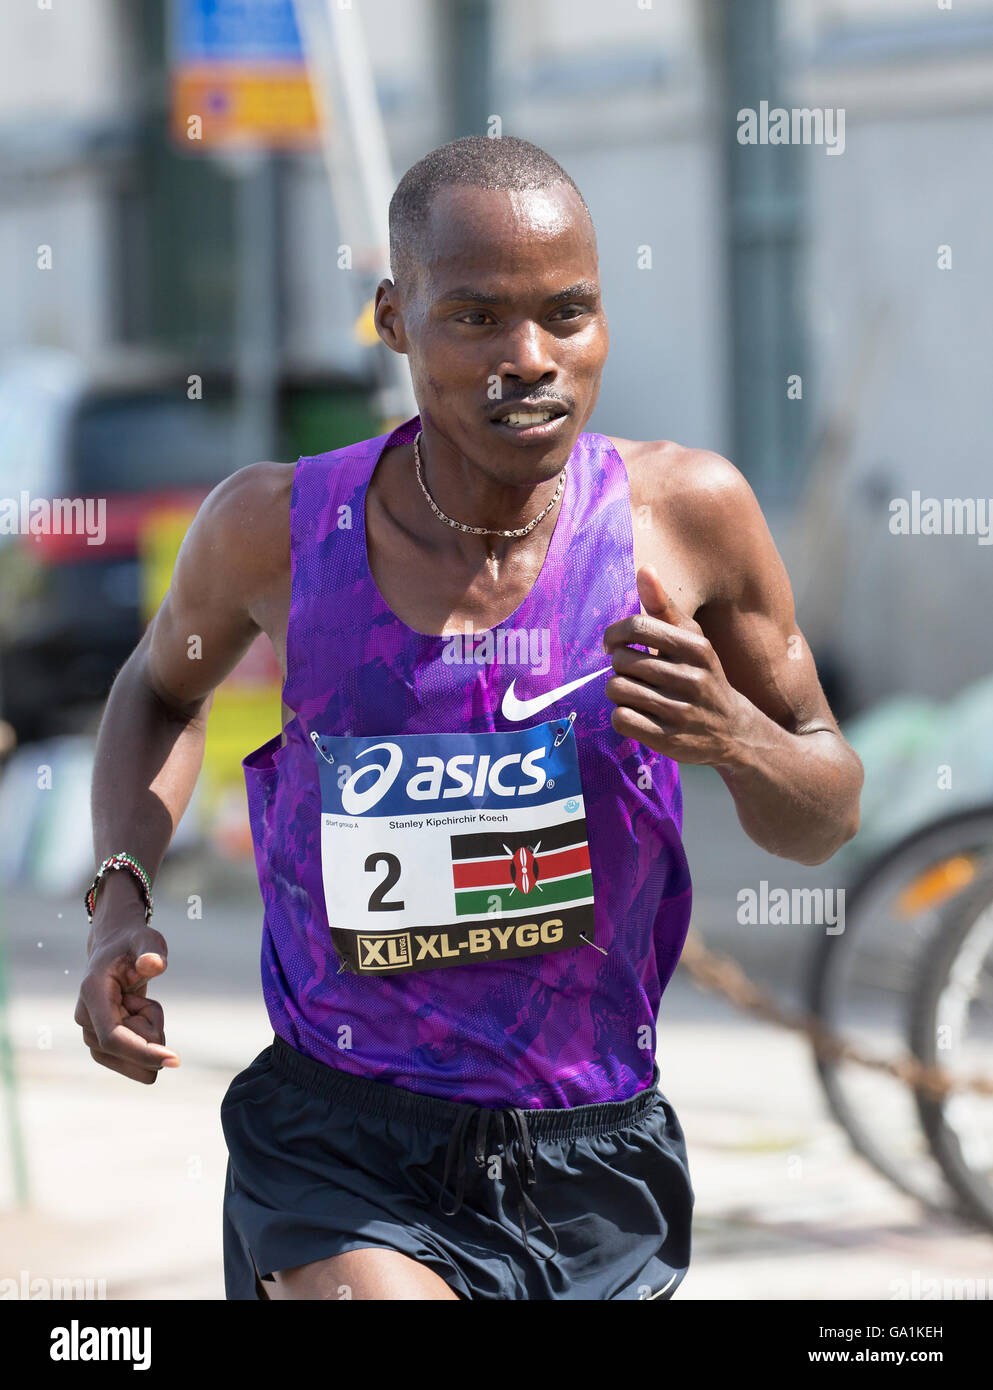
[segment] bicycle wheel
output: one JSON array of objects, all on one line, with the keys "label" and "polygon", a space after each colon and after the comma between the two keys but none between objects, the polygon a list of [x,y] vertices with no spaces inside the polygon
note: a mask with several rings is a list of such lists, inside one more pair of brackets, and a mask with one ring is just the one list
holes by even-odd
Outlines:
[{"label": "bicycle wheel", "polygon": [[[918,964],[937,927],[941,910],[961,894],[993,859],[993,806],[985,805],[950,815],[914,832],[866,865],[846,891],[844,933],[821,938],[813,956],[808,991],[808,1006],[823,1027],[873,1054],[894,1059],[909,1052],[910,1018]],[[948,1187],[922,1124],[914,1093],[901,1081],[846,1060],[815,1058],[815,1064],[830,1110],[846,1131],[854,1148],[897,1187],[933,1209],[948,1210],[951,1203]]]},{"label": "bicycle wheel", "polygon": [[[943,912],[940,926],[921,961],[913,1004],[911,1041],[916,1055],[927,1065],[940,1065],[955,1078],[993,1071],[993,872],[988,869]],[[946,1178],[972,1216],[993,1231],[993,1096],[960,1091],[938,1099],[919,1092],[917,1101],[922,1123]]]}]

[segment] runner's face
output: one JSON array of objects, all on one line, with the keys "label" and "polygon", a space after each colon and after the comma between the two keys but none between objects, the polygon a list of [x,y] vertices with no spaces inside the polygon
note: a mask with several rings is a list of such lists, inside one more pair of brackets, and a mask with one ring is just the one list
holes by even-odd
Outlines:
[{"label": "runner's face", "polygon": [[[597,254],[592,225],[578,197],[567,184],[541,190],[513,192],[457,187],[442,188],[433,202],[422,242],[422,271],[412,295],[401,294],[396,331],[408,358],[423,426],[440,434],[458,454],[473,461],[498,482],[531,483],[552,478],[561,470],[596,403],[609,342],[606,317],[600,301]],[[565,409],[566,417],[540,429],[517,430],[490,418],[501,405],[527,398],[542,398]]]}]

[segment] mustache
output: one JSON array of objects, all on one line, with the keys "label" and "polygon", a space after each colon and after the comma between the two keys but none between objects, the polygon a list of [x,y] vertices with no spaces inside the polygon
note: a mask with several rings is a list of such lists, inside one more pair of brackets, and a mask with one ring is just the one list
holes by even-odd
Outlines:
[{"label": "mustache", "polygon": [[569,414],[573,413],[573,402],[569,399],[547,390],[532,390],[512,396],[504,395],[495,403],[490,405],[488,413],[490,419],[518,408],[535,409],[555,409],[557,413]]}]

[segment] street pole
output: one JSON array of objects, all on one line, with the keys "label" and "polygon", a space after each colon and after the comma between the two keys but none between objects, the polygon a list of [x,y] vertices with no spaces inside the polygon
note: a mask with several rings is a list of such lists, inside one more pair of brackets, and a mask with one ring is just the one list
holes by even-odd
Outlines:
[{"label": "street pole", "polygon": [[238,257],[235,360],[237,416],[238,467],[257,461],[276,459],[279,450],[278,401],[280,351],[278,290],[279,272],[277,211],[277,172],[275,156],[265,151],[243,151],[230,160],[236,179],[236,216]]},{"label": "street pole", "polygon": [[[376,96],[368,51],[357,7],[342,7],[334,0],[294,0],[298,25],[320,118],[321,143],[342,241],[352,249],[352,266],[359,278],[356,309],[373,298],[379,279],[389,276],[388,211],[394,180],[383,120]],[[378,383],[377,411],[383,420],[408,418],[417,411],[406,360],[379,343],[373,351]]]},{"label": "street pole", "polygon": [[0,896],[0,1085],[3,1089],[12,1168],[15,1204],[23,1209],[29,1204],[29,1182],[25,1146],[21,1127],[16,1064],[9,1009],[8,967],[6,938],[2,917],[3,900]]}]

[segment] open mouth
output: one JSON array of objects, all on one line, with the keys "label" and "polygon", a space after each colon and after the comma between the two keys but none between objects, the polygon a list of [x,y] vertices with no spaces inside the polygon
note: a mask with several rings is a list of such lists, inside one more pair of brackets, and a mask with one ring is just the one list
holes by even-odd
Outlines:
[{"label": "open mouth", "polygon": [[554,434],[563,426],[568,417],[566,413],[557,409],[541,409],[529,408],[509,412],[493,421],[495,425],[519,437],[539,438]]}]

